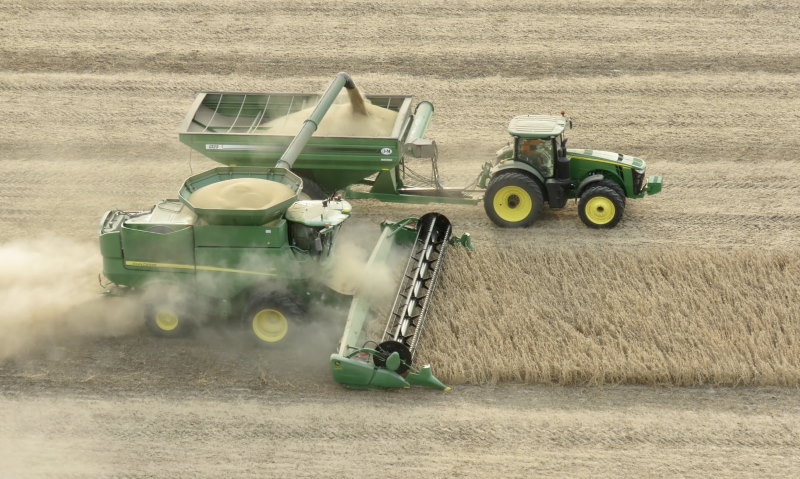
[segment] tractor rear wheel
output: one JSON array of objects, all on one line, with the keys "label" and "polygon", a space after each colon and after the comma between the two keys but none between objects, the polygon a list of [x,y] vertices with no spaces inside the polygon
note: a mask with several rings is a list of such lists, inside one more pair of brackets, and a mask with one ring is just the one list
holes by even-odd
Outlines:
[{"label": "tractor rear wheel", "polygon": [[186,291],[180,287],[168,285],[169,286],[151,287],[145,293],[144,298],[145,308],[144,312],[146,326],[154,335],[162,337],[182,337],[187,335],[193,328],[195,324],[195,318]]},{"label": "tractor rear wheel", "polygon": [[484,207],[487,214],[494,223],[502,227],[527,227],[534,223],[540,216],[543,210],[543,195],[541,187],[537,181],[523,173],[516,171],[510,171],[500,173],[493,177],[488,186],[484,200]]},{"label": "tractor rear wheel", "polygon": [[612,228],[619,222],[622,217],[625,206],[624,201],[615,190],[607,186],[598,185],[587,188],[581,196],[579,202],[579,215],[584,224],[592,228]]},{"label": "tractor rear wheel", "polygon": [[242,318],[242,325],[250,334],[257,344],[268,345],[283,342],[292,337],[301,317],[301,309],[296,300],[289,296],[276,295],[278,296],[260,297],[254,298],[245,309]]}]

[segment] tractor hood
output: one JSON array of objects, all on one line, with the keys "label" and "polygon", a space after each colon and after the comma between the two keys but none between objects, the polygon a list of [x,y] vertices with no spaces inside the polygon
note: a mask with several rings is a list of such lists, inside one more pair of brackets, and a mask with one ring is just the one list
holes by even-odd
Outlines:
[{"label": "tractor hood", "polygon": [[640,158],[613,152],[585,149],[567,149],[568,156],[572,159],[581,159],[591,161],[597,161],[621,166],[625,166],[640,170],[644,170],[646,166],[645,162]]}]

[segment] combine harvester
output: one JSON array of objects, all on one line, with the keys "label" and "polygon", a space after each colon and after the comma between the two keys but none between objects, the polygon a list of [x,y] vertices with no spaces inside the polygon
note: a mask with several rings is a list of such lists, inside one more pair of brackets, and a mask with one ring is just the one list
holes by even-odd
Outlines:
[{"label": "combine harvester", "polygon": [[[367,266],[373,272],[380,270],[398,249],[409,248],[408,258],[383,337],[372,341],[366,330],[380,306],[366,293],[357,291],[354,297],[341,295],[319,280],[332,258],[333,244],[342,225],[350,216],[350,203],[336,196],[307,200],[300,199],[306,182],[313,189],[312,180],[303,180],[290,170],[309,151],[320,152],[320,141],[312,138],[342,89],[356,89],[349,76],[340,72],[317,102],[295,136],[259,144],[259,151],[283,150],[272,166],[237,165],[215,168],[188,178],[180,190],[178,199],[163,201],[147,211],[108,210],[100,224],[100,241],[106,290],[112,295],[141,291],[146,302],[146,323],[151,330],[160,336],[179,336],[189,331],[202,316],[238,316],[257,341],[265,344],[282,342],[292,334],[308,306],[314,302],[337,303],[352,301],[339,350],[330,358],[335,380],[349,388],[407,387],[412,384],[448,389],[432,375],[429,367],[414,369],[413,360],[448,245],[459,242],[469,247],[469,235],[454,238],[449,220],[438,212],[382,224],[382,233]],[[353,152],[352,164],[360,162],[359,154],[374,149],[360,143],[383,144],[384,140],[331,139],[340,148]],[[208,151],[252,151],[252,145],[240,148],[208,145]],[[328,189],[338,184],[325,182],[325,174],[313,177]],[[209,121],[222,109],[222,94]],[[239,113],[253,114],[242,106]],[[259,117],[265,117],[266,108],[261,109]],[[229,129],[241,123],[237,118]]]}]

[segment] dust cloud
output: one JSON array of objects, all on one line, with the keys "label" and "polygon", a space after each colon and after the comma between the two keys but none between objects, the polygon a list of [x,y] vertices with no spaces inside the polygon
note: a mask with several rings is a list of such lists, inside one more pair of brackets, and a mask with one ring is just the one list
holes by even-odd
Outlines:
[{"label": "dust cloud", "polygon": [[110,308],[111,298],[102,297],[97,278],[101,263],[97,245],[80,243],[60,238],[42,238],[33,240],[15,240],[0,244],[0,302],[3,306],[0,316],[0,360],[19,357],[45,349],[51,345],[69,343],[85,338],[119,336],[134,330],[140,321],[134,312],[135,305],[118,301]]}]

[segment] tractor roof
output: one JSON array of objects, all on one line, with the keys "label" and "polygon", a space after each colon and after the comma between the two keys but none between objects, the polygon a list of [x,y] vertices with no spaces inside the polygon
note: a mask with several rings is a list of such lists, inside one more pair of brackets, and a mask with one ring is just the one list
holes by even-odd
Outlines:
[{"label": "tractor roof", "polygon": [[522,115],[512,118],[507,129],[511,135],[523,138],[549,138],[562,133],[566,125],[566,119],[560,116],[540,115]]}]

